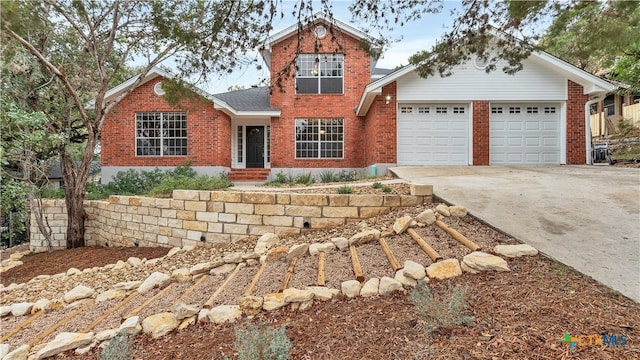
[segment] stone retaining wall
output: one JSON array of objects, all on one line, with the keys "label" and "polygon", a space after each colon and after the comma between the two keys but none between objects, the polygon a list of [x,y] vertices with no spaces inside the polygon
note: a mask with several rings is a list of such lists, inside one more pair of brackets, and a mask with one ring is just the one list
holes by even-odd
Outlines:
[{"label": "stone retaining wall", "polygon": [[[257,192],[175,190],[171,199],[133,196],[112,196],[106,201],[84,201],[87,215],[85,240],[87,245],[134,246],[201,246],[225,248],[229,244],[254,238],[270,231],[282,236],[299,234],[305,229],[316,229],[338,227],[347,223],[383,214],[397,208],[414,206],[431,201],[432,187],[428,185],[411,185],[412,195],[371,195],[313,194]],[[45,214],[53,230],[54,248],[66,248],[66,208],[63,200],[45,200]],[[31,237],[31,249],[37,252],[47,250],[43,238],[32,218]]]}]

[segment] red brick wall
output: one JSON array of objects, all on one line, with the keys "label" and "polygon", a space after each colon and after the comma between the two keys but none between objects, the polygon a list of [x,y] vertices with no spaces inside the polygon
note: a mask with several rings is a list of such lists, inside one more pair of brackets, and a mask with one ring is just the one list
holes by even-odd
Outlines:
[{"label": "red brick wall", "polygon": [[[397,104],[396,97],[397,94],[396,81],[382,88],[382,94],[376,97],[365,118],[365,167],[377,163],[397,163],[397,117],[396,108]],[[391,99],[387,105],[386,101],[386,95],[390,95]]]},{"label": "red brick wall", "polygon": [[[300,38],[299,51],[297,33],[271,46],[271,77],[273,86],[271,100],[272,107],[281,109],[281,118],[271,118],[271,167],[315,168],[330,167],[337,168],[364,167],[364,119],[356,116],[354,110],[357,106],[364,87],[370,82],[370,56],[358,46],[360,41],[334,29],[334,34],[329,33],[324,39],[319,40],[309,31],[304,32]],[[315,53],[317,48],[317,53],[344,53],[344,77],[343,94],[295,94],[295,67],[290,67],[290,77],[278,76],[279,72],[294,59],[297,52],[306,53]],[[295,159],[295,118],[344,118],[344,159]],[[281,86],[277,85],[279,77]]]},{"label": "red brick wall", "polygon": [[[214,109],[210,101],[202,99],[202,101],[186,100],[181,103],[181,107],[172,107],[160,96],[154,94],[153,87],[162,78],[157,78],[140,86],[118,104],[106,118],[102,132],[102,166],[177,166],[182,165],[187,161],[191,161],[193,166],[230,166],[230,120],[228,116]],[[135,152],[135,112],[187,111],[187,156],[144,156],[136,157]]]},{"label": "red brick wall", "polygon": [[473,117],[472,121],[473,133],[473,165],[490,165],[490,152],[489,145],[490,139],[489,130],[490,132],[489,123],[489,101],[473,101]]},{"label": "red brick wall", "polygon": [[568,80],[568,89],[567,112],[566,116],[567,128],[566,130],[567,142],[566,146],[567,150],[567,164],[586,164],[586,139],[585,116],[584,105],[588,100],[588,96],[583,94],[583,86]]}]

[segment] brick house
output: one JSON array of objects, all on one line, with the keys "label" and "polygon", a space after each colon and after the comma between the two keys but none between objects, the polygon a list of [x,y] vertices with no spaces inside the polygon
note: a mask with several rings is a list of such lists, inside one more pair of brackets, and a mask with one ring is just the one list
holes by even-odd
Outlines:
[{"label": "brick house", "polygon": [[[170,106],[162,97],[161,79],[171,76],[159,69],[152,70],[132,93],[123,99],[108,117],[102,132],[102,178],[108,181],[119,171],[133,167],[138,169],[174,167],[189,161],[199,173],[237,172],[255,169],[263,174],[312,172],[316,174],[326,169],[385,172],[389,166],[418,165],[553,165],[590,163],[589,105],[614,88],[612,84],[543,52],[536,52],[523,62],[524,68],[513,76],[497,71],[487,74],[481,61],[475,59],[454,68],[452,77],[419,78],[412,64],[392,72],[375,68],[375,60],[360,45],[370,39],[367,34],[347,24],[318,15],[314,23],[304,28],[299,38],[297,24],[272,35],[261,53],[274,79],[280,79],[280,83],[269,88],[254,88],[211,95],[201,92],[203,101],[185,100],[180,107]],[[106,100],[111,100],[134,83],[134,78],[108,91]],[[277,76],[287,63],[295,64],[288,76]]]}]

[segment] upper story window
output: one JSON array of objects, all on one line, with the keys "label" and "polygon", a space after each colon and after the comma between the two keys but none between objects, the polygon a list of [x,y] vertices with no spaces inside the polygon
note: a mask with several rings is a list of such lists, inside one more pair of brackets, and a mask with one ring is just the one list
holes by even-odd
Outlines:
[{"label": "upper story window", "polygon": [[187,116],[185,112],[142,112],[136,114],[136,156],[183,156],[187,155]]},{"label": "upper story window", "polygon": [[296,92],[299,94],[339,94],[343,93],[343,76],[344,58],[343,54],[298,54],[296,61]]}]

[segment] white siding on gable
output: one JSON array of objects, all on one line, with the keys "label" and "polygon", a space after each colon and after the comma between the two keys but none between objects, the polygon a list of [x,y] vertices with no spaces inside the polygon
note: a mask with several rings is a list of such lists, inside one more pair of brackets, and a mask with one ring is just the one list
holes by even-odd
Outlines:
[{"label": "white siding on gable", "polygon": [[519,101],[532,101],[567,100],[567,79],[548,70],[531,59],[526,59],[522,70],[513,75],[506,74],[500,70],[502,66],[498,64],[498,69],[488,74],[475,66],[473,60],[466,64],[455,67],[452,76],[443,78],[437,75],[424,79],[419,77],[415,72],[409,73],[397,80],[397,101],[455,101],[466,100]]}]

